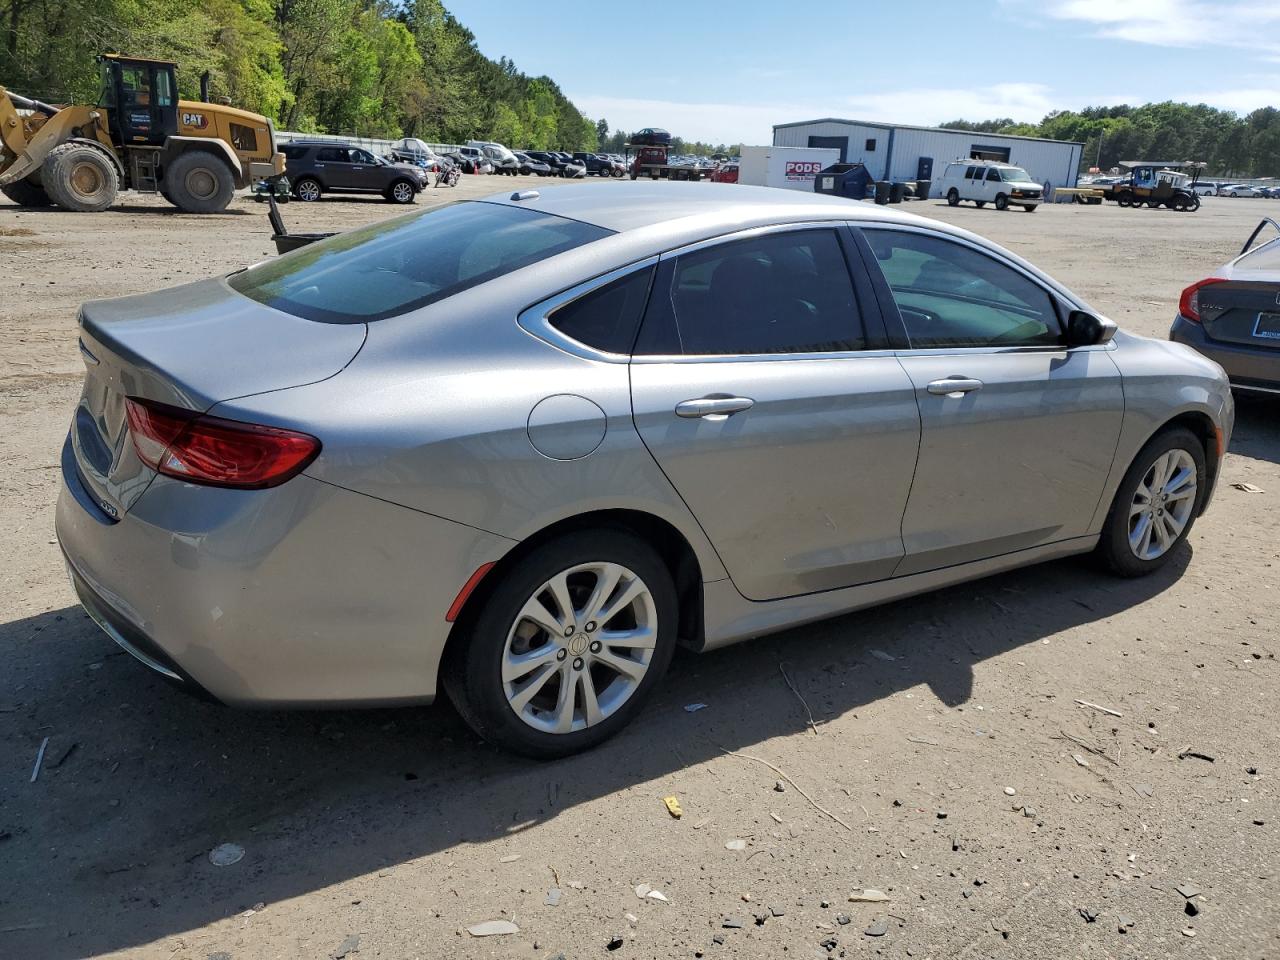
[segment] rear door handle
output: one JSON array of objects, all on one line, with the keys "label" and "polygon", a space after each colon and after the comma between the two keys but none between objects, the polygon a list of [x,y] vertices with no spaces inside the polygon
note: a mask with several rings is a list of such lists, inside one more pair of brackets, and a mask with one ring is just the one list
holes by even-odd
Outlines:
[{"label": "rear door handle", "polygon": [[751,398],[715,396],[688,400],[678,403],[675,408],[676,415],[683,418],[702,418],[722,420],[735,413],[746,411],[755,404]]},{"label": "rear door handle", "polygon": [[982,388],[983,382],[976,379],[955,377],[931,381],[926,388],[928,393],[941,396],[958,397]]}]

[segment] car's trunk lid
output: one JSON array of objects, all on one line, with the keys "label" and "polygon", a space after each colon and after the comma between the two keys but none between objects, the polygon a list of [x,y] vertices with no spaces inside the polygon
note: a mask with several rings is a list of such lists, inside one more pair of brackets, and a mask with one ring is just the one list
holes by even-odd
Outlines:
[{"label": "car's trunk lid", "polygon": [[220,401],[312,383],[330,377],[344,368],[361,348],[368,328],[363,324],[322,324],[281,312],[235,293],[220,278],[147,295],[86,303],[80,317],[80,347],[87,374],[70,435],[82,481],[108,517],[122,517],[155,476],[137,457],[129,433],[125,399],[135,396],[202,413]]},{"label": "car's trunk lid", "polygon": [[1201,286],[1198,297],[1201,322],[1206,334],[1214,340],[1280,351],[1280,282],[1228,280]]}]

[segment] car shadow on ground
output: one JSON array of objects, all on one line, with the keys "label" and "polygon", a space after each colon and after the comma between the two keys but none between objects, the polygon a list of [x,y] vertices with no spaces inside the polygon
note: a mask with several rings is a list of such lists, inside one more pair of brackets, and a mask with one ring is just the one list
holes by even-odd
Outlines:
[{"label": "car shadow on ground", "polygon": [[[0,741],[0,768],[9,771],[0,790],[0,843],[7,881],[0,890],[0,954],[61,960],[132,948],[213,923],[261,902],[278,902],[430,854],[510,836],[553,819],[578,805],[743,748],[772,755],[765,743],[806,729],[805,712],[778,672],[782,662],[820,724],[912,687],[926,686],[944,705],[963,706],[972,694],[975,666],[1029,644],[1115,615],[1166,591],[1184,572],[1192,550],[1186,545],[1172,563],[1151,577],[1131,581],[1107,577],[1080,558],[1037,566],[798,629],[702,656],[681,655],[649,706],[623,734],[590,753],[542,765],[500,753],[475,739],[446,704],[430,708],[335,712],[242,712],[198,701],[170,687],[119,650],[75,607],[0,625],[0,650],[11,669],[0,688],[6,734]],[[218,869],[206,857],[212,847],[227,840],[243,844],[248,854],[236,868]],[[39,780],[27,780],[42,738],[50,738]],[[708,705],[694,714],[682,708],[693,701]]]},{"label": "car shadow on ground", "polygon": [[1236,420],[1229,450],[1230,454],[1280,464],[1280,395],[1275,396],[1257,393],[1237,392],[1235,396],[1236,406]]}]

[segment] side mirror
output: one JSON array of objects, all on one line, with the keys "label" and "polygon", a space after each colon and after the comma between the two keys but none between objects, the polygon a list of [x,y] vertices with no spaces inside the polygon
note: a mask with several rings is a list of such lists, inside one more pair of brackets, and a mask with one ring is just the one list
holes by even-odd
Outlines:
[{"label": "side mirror", "polygon": [[1084,311],[1074,310],[1068,315],[1065,338],[1067,347],[1077,347],[1104,344],[1111,341],[1117,329],[1117,325],[1113,321],[1100,318]]}]

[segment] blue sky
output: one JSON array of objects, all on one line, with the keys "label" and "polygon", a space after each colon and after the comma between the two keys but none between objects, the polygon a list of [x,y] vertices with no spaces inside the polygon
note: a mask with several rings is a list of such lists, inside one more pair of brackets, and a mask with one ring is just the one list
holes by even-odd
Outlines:
[{"label": "blue sky", "polygon": [[809,4],[771,0],[705,0],[516,5],[507,0],[445,0],[450,10],[475,33],[480,49],[493,59],[506,54],[528,75],[549,74],[585,114],[627,130],[660,125],[685,138],[719,142],[770,143],[772,124],[828,116],[919,124],[998,117],[1034,122],[1052,109],[1173,99],[1207,103],[1244,113],[1261,106],[1280,106],[1280,0],[1213,2],[1193,0],[990,0],[863,5],[838,0]]}]

